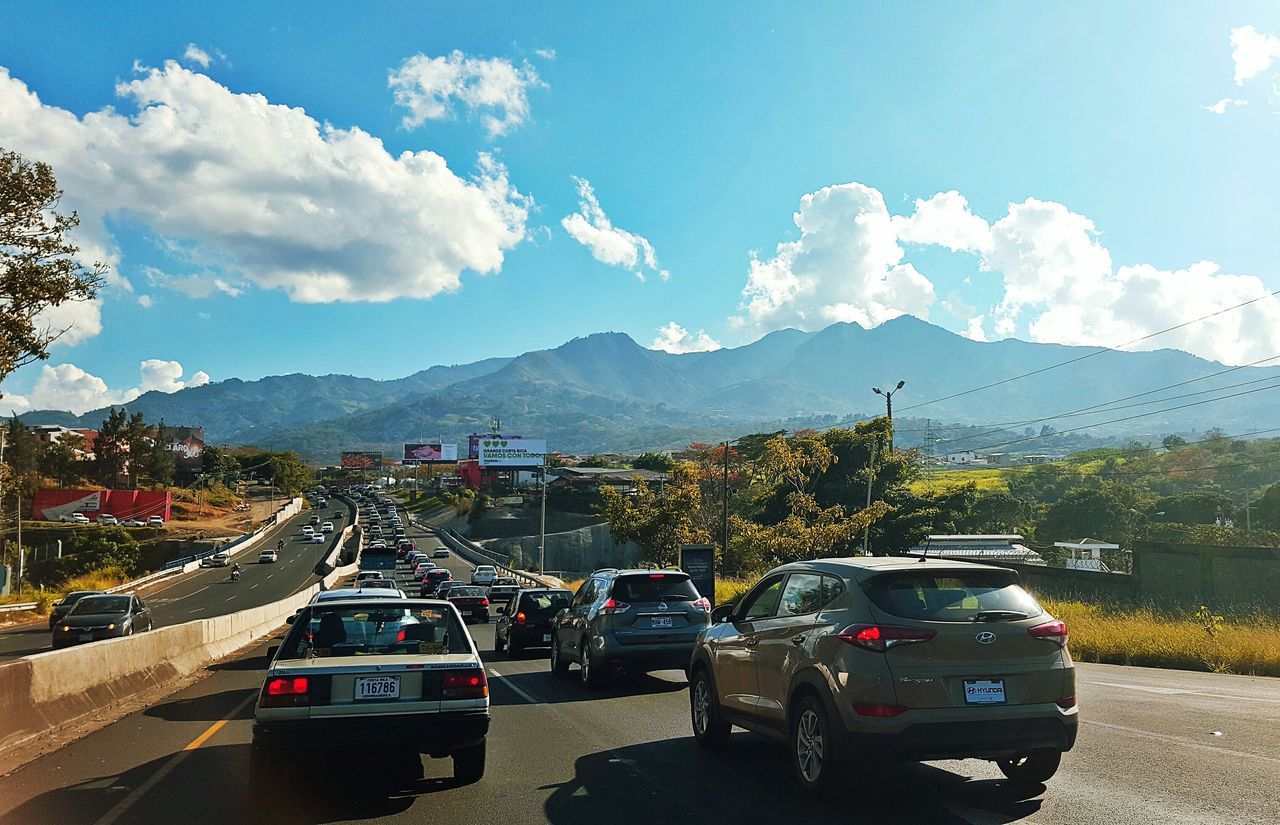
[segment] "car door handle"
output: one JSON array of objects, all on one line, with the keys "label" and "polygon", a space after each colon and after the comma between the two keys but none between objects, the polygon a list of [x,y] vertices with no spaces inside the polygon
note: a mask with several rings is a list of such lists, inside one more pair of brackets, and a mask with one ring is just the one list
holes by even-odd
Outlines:
[{"label": "car door handle", "polygon": [[802,646],[805,640],[805,635],[798,635],[791,638],[792,645]]}]

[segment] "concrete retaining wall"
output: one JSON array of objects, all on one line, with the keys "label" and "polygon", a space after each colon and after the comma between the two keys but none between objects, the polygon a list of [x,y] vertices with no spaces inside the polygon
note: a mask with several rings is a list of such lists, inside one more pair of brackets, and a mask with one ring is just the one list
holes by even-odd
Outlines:
[{"label": "concrete retaining wall", "polygon": [[[641,547],[631,542],[619,544],[613,540],[608,522],[565,532],[547,534],[545,544],[546,568],[550,570],[588,572],[604,567],[636,567],[641,556]],[[485,547],[511,557],[514,563],[530,567],[537,567],[539,551],[539,537],[535,535],[515,538],[493,539],[479,542]]]}]

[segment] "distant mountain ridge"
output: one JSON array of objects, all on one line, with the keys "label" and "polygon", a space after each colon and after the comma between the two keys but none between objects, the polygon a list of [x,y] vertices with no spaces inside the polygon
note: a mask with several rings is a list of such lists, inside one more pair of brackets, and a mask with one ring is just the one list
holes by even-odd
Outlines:
[{"label": "distant mountain ridge", "polygon": [[[605,332],[574,339],[556,348],[453,366],[436,366],[390,382],[347,376],[285,375],[246,382],[233,379],[171,394],[147,393],[127,405],[154,420],[205,427],[207,440],[297,449],[317,460],[336,462],[337,452],[348,447],[393,450],[401,441],[439,437],[456,442],[500,417],[508,433],[548,437],[553,448],[575,452],[680,447],[691,439],[714,440],[822,416],[848,417],[884,409],[870,388],[907,381],[895,398],[895,413],[917,419],[1000,426],[1000,431],[1039,430],[1044,422],[1060,430],[1088,425],[1095,434],[1112,437],[1200,432],[1214,425],[1239,434],[1280,421],[1280,392],[1266,392],[1273,377],[1280,388],[1280,367],[1240,368],[1218,377],[1224,366],[1175,350],[1125,352],[1020,341],[977,342],[906,315],[871,329],[837,323],[816,332],[782,329],[746,346],[678,355],[644,348],[624,333]],[[45,411],[21,416],[29,421],[95,426],[106,416],[100,409],[81,416]],[[1097,404],[1183,382],[1190,386],[1144,396],[1108,412],[1061,416]],[[1196,402],[1237,391],[1227,387],[1247,381],[1264,390],[1217,403]],[[1017,376],[1025,376],[989,389],[971,390]],[[905,432],[904,445],[924,441]],[[1085,355],[1077,364],[1053,366]],[[1036,443],[1014,448],[1034,452]],[[981,438],[962,447],[983,446]]]}]

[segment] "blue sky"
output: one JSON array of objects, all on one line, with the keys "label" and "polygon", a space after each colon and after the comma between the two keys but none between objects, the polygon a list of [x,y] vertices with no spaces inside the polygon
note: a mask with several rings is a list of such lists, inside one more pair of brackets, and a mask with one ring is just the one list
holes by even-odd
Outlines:
[{"label": "blue sky", "polygon": [[[83,406],[185,382],[297,372],[396,377],[429,366],[548,347],[593,331],[618,330],[671,349],[743,344],[778,326],[820,327],[837,319],[873,325],[904,311],[973,337],[1115,344],[1280,287],[1280,233],[1275,230],[1280,124],[1280,10],[1274,3],[1195,4],[1127,3],[698,4],[680,9],[646,4],[395,3],[367,10],[347,4],[90,5],[4,3],[0,44],[0,145],[53,163],[73,205],[86,217],[85,245],[113,260],[116,276],[95,311],[47,362],[18,372],[4,383],[5,402]],[[1280,305],[1272,299],[1158,342],[1237,364],[1280,353]],[[385,149],[296,135],[309,120],[380,139]],[[265,126],[247,95],[300,111]],[[401,152],[434,152],[448,171],[399,166]],[[388,78],[396,72],[425,115],[398,103]],[[474,84],[485,72],[507,105],[486,105]],[[583,210],[579,180],[588,182],[601,211]],[[1244,75],[1232,34],[1244,28]],[[173,115],[184,127],[165,131],[158,118]],[[58,29],[56,49],[39,32]]]}]

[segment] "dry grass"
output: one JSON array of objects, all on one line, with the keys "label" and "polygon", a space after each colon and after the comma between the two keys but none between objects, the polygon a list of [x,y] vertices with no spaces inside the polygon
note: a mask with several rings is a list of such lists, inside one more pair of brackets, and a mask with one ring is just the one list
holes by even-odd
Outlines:
[{"label": "dry grass", "polygon": [[926,473],[923,477],[912,482],[908,485],[911,492],[916,494],[941,493],[973,483],[979,492],[1008,492],[1005,470],[994,468],[967,470],[939,470]]},{"label": "dry grass", "polygon": [[52,604],[69,592],[83,590],[106,590],[123,584],[128,578],[113,570],[105,570],[91,572],[68,580],[59,590],[33,591],[28,590],[21,595],[13,594],[0,598],[0,604],[12,604],[34,602],[38,605],[35,610],[0,614],[0,620],[5,624],[14,624],[28,622],[47,615]]},{"label": "dry grass", "polygon": [[[1161,615],[1150,609],[1107,607],[1084,603],[1044,600],[1043,605],[1053,616],[1067,623],[1070,635],[1069,644],[1073,657],[1080,661],[1280,677],[1280,624],[1273,618],[1259,617],[1247,620],[1205,622],[1192,615],[1179,618]],[[1206,628],[1206,624],[1214,625],[1212,635]]]}]

